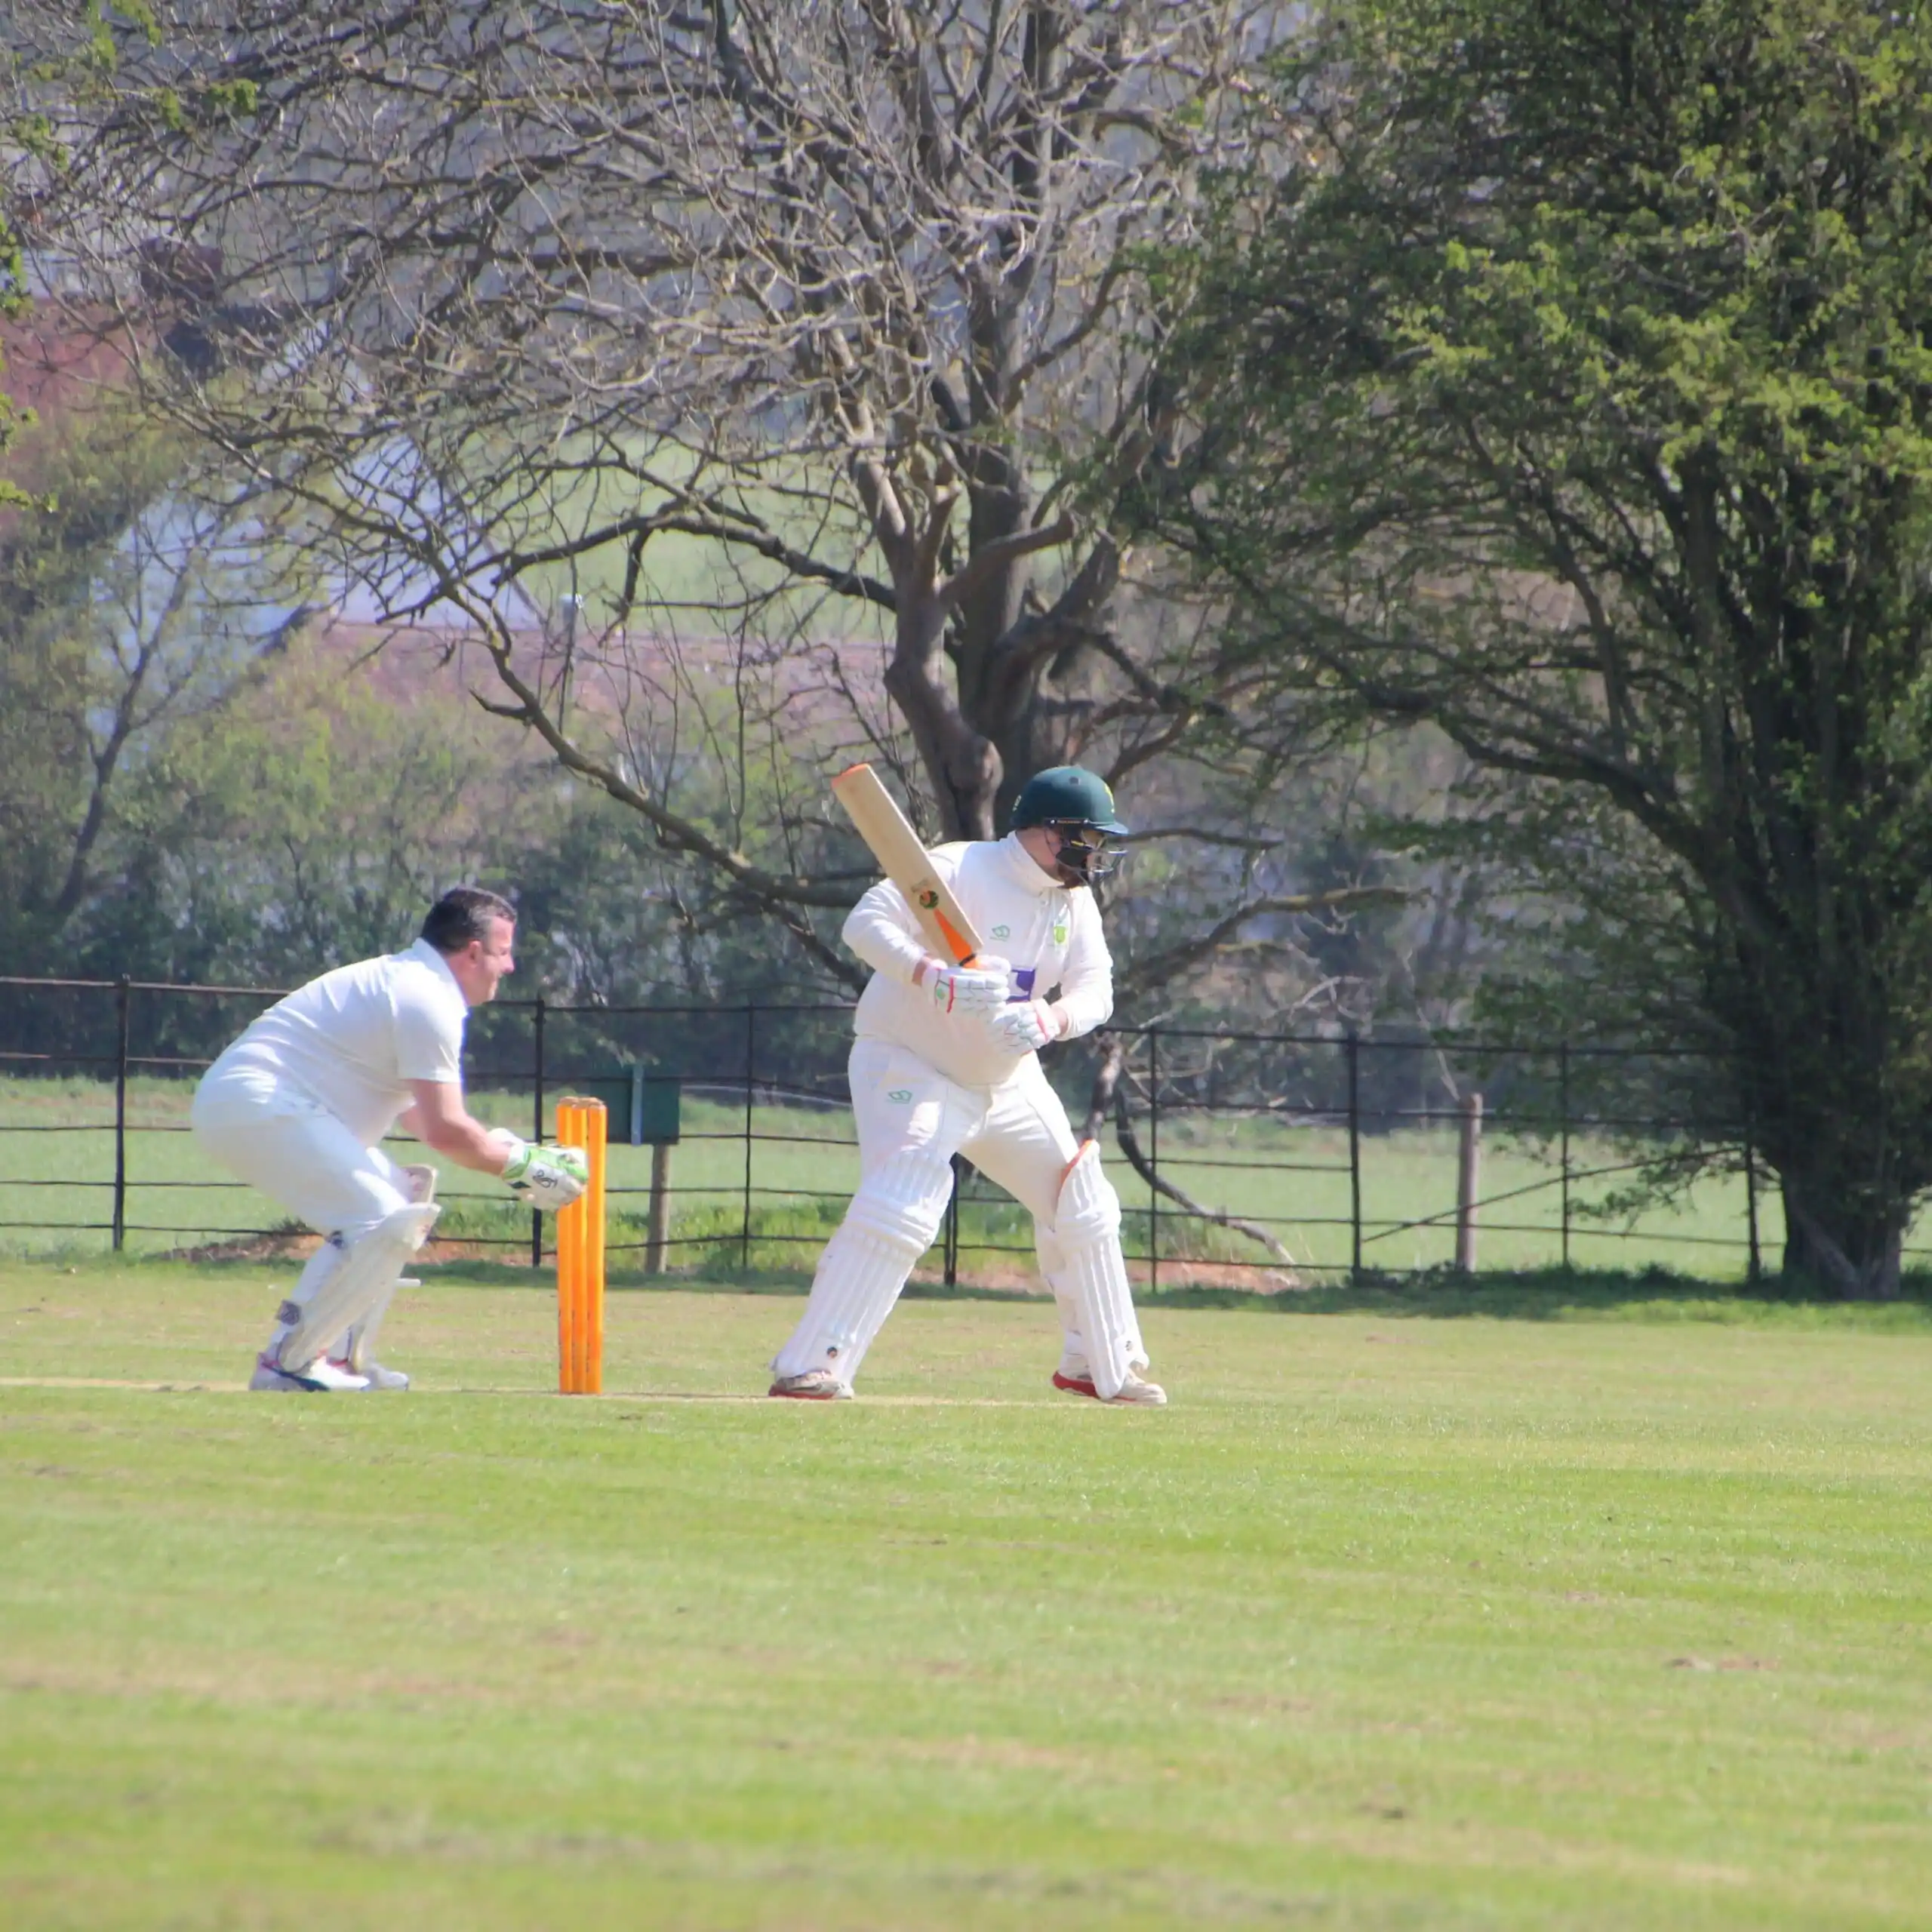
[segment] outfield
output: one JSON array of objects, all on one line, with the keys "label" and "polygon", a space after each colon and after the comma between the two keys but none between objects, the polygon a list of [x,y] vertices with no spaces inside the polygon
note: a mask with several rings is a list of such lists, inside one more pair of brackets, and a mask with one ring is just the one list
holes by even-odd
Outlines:
[{"label": "outfield", "polygon": [[[673,1263],[796,1264],[829,1233],[857,1177],[846,1109],[758,1104],[748,1165],[742,1103],[688,1098],[673,1170]],[[1163,1123],[1161,1172],[1202,1202],[1267,1221],[1312,1279],[1346,1269],[1352,1258],[1348,1142],[1342,1131],[1251,1118],[1192,1115]],[[103,1250],[114,1169],[112,1093],[94,1082],[0,1079],[0,1178],[8,1187],[0,1247],[44,1252]],[[1716,1177],[1638,1213],[1592,1218],[1588,1206],[1629,1183],[1626,1154],[1580,1136],[1573,1146],[1571,1260],[1582,1268],[1663,1266],[1708,1278],[1742,1278],[1746,1267],[1746,1212],[1741,1176]],[[192,1245],[209,1234],[276,1225],[281,1211],[198,1162],[186,1130],[187,1083],[145,1078],[131,1082],[128,1143],[129,1248],[149,1254]],[[1453,1131],[1364,1136],[1361,1143],[1365,1266],[1395,1272],[1447,1266],[1454,1258],[1457,1147]],[[1561,1258],[1560,1189],[1553,1162],[1498,1134],[1484,1146],[1480,1266],[1506,1269],[1553,1265]],[[968,1278],[1009,1282],[1031,1269],[1024,1217],[1003,1203],[969,1205],[963,1219],[962,1267]],[[527,1241],[528,1221],[488,1180],[442,1164],[445,1233],[502,1240],[508,1253]],[[614,1242],[641,1246],[650,1152],[620,1145],[611,1150]],[[1161,1206],[1161,1251],[1275,1266],[1254,1243],[1187,1221]],[[1107,1158],[1128,1210],[1127,1243],[1138,1258],[1149,1249],[1148,1191],[1110,1145]],[[472,1097],[483,1116],[528,1132],[527,1099],[487,1092]],[[1762,1251],[1774,1266],[1783,1229],[1776,1192],[1760,1192],[1758,1205]],[[748,1187],[754,1253],[740,1251]]]},{"label": "outfield", "polygon": [[1049,1392],[1050,1313],[1038,1302],[930,1298],[903,1306],[867,1364],[865,1400],[823,1407],[761,1401],[759,1367],[796,1315],[795,1299],[716,1291],[616,1294],[605,1399],[553,1398],[552,1302],[533,1276],[436,1277],[392,1318],[392,1353],[421,1383],[399,1398],[249,1398],[238,1387],[273,1291],[260,1267],[0,1266],[0,1921],[14,1927],[1866,1927],[1924,1925],[1932,1891],[1932,1590],[1924,1559],[1932,1328],[1922,1303],[1877,1312],[1593,1297],[1489,1300],[1330,1297],[1331,1313],[1154,1306],[1146,1324],[1171,1408],[1119,1413]]}]

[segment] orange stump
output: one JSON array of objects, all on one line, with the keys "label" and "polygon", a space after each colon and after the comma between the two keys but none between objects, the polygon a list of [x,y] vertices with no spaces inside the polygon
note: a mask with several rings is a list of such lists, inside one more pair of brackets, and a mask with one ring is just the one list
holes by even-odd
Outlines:
[{"label": "orange stump", "polygon": [[555,1114],[557,1142],[585,1150],[589,1169],[589,1183],[583,1196],[556,1215],[557,1265],[560,1392],[568,1395],[601,1393],[605,1288],[606,1110],[602,1100],[571,1096],[558,1100]]}]

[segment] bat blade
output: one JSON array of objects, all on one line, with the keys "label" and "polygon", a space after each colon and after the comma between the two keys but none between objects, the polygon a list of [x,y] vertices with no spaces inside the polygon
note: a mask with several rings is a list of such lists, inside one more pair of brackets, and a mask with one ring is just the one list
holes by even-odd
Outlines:
[{"label": "bat blade", "polygon": [[870,764],[860,762],[832,779],[832,789],[878,863],[883,872],[903,892],[924,935],[937,956],[966,964],[983,950],[983,942],[898,806]]}]

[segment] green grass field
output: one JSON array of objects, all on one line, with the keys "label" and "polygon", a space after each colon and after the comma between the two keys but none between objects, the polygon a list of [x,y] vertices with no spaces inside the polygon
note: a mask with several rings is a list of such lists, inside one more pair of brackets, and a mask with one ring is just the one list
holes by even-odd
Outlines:
[{"label": "green grass field", "polygon": [[1446,1300],[1383,1291],[1146,1311],[1168,1410],[1116,1411],[1051,1393],[1051,1309],[1035,1301],[930,1297],[900,1307],[849,1405],[766,1402],[761,1366],[797,1315],[795,1298],[715,1290],[615,1294],[605,1399],[555,1398],[553,1300],[528,1270],[441,1273],[392,1315],[387,1354],[419,1376],[408,1395],[286,1398],[238,1392],[278,1284],[272,1268],[0,1264],[0,1923],[13,1928],[1091,1927],[1860,1927],[1924,1926],[1932,1892],[1932,1583],[1924,1560],[1932,1320],[1923,1303],[1864,1311],[1666,1294],[1628,1280],[1518,1299],[1466,1287]]},{"label": "green grass field", "polygon": [[[742,1104],[688,1098],[682,1142],[674,1153],[674,1264],[781,1266],[804,1262],[835,1224],[858,1174],[849,1115],[839,1110],[758,1105],[748,1168]],[[1352,1257],[1346,1136],[1272,1121],[1195,1118],[1169,1122],[1161,1137],[1161,1171],[1199,1201],[1269,1222],[1313,1281],[1346,1267]],[[112,1092],[95,1083],[0,1080],[0,1180],[8,1183],[0,1251],[98,1253],[105,1247],[114,1168]],[[1570,1262],[1581,1269],[1664,1267],[1709,1279],[1740,1279],[1747,1270],[1746,1214],[1742,1177],[1717,1177],[1634,1216],[1592,1217],[1590,1205],[1629,1183],[1626,1154],[1580,1137],[1574,1146]],[[131,1085],[127,1240],[133,1252],[153,1254],[193,1246],[223,1231],[275,1226],[281,1211],[198,1166],[186,1127],[187,1084],[143,1078]],[[1454,1132],[1417,1131],[1362,1140],[1364,1265],[1391,1273],[1446,1266],[1454,1258],[1457,1150]],[[1497,1136],[1484,1148],[1480,1267],[1511,1270],[1554,1265],[1564,1257],[1558,1170],[1521,1145]],[[969,1204],[962,1221],[962,1271],[970,1278],[1011,1285],[1028,1273],[1030,1235],[1023,1217],[1001,1201]],[[491,1180],[445,1165],[445,1234],[526,1243],[528,1220]],[[1251,1241],[1189,1221],[1162,1203],[1158,1233],[1170,1281],[1185,1278],[1185,1258],[1275,1266]],[[618,1146],[611,1152],[614,1243],[642,1243],[650,1150]],[[1129,1251],[1143,1261],[1150,1246],[1148,1191],[1110,1146],[1109,1164],[1128,1209]],[[527,1100],[489,1093],[472,1097],[484,1116],[528,1132]],[[1776,1192],[1759,1192],[1761,1251],[1774,1266],[1783,1230]],[[748,1185],[754,1253],[741,1251]]]}]

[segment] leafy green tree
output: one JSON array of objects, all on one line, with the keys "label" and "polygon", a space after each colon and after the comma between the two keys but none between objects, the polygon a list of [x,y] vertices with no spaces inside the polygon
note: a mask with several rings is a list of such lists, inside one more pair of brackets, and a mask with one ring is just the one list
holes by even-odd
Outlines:
[{"label": "leafy green tree", "polygon": [[400,705],[352,668],[344,653],[297,634],[256,659],[221,705],[177,721],[128,788],[118,828],[112,873],[76,939],[77,961],[95,971],[198,981],[283,985],[407,943],[435,894],[457,878],[488,874],[549,803],[541,795],[526,799],[494,727],[454,691]]},{"label": "leafy green tree", "polygon": [[1860,1297],[1896,1292],[1903,1229],[1932,1175],[1932,41],[1925,10],[1821,0],[1337,0],[1273,65],[1253,171],[1220,180],[1211,242],[1158,264],[1195,305],[1174,363],[1190,378],[1198,436],[1174,460],[1146,513],[1194,552],[1235,605],[1239,645],[1277,692],[1347,720],[1433,722],[1470,759],[1478,814],[1529,877],[1589,914],[1565,932],[1572,958],[1626,977],[1601,1011],[1690,1026],[1725,1070],[1706,1131],[1753,1137],[1783,1183],[1788,1264]]}]

